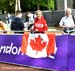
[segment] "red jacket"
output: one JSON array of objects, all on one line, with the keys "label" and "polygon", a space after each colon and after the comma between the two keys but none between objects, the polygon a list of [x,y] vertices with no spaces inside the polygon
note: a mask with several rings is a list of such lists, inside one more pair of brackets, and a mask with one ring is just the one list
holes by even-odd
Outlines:
[{"label": "red jacket", "polygon": [[38,32],[43,32],[48,30],[48,27],[46,21],[42,15],[41,19],[39,19],[36,17],[34,21],[34,30],[35,32],[37,28]]}]

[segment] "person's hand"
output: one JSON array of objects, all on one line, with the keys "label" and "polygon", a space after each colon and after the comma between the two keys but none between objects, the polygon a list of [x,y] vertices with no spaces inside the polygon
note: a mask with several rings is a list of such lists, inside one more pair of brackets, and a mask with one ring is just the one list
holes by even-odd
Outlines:
[{"label": "person's hand", "polygon": [[75,26],[69,26],[71,27],[67,27],[70,28],[74,28]]},{"label": "person's hand", "polygon": [[38,31],[38,29],[34,30],[37,31]]},{"label": "person's hand", "polygon": [[33,24],[30,22],[28,22],[28,24]]}]

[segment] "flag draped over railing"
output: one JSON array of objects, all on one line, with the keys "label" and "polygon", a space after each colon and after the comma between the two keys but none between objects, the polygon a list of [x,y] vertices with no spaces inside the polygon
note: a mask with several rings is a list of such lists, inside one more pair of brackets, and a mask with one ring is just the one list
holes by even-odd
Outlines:
[{"label": "flag draped over railing", "polygon": [[34,58],[48,57],[52,55],[53,54],[55,54],[55,50],[56,46],[55,41],[55,34],[38,34],[40,33],[36,34],[27,34],[25,32],[22,38],[22,42],[21,51],[22,53]]}]

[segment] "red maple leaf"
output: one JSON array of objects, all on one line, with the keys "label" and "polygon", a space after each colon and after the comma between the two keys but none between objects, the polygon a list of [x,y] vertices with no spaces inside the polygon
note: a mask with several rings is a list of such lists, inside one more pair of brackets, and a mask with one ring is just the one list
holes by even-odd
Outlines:
[{"label": "red maple leaf", "polygon": [[40,36],[38,36],[38,37],[34,39],[30,39],[30,44],[33,50],[41,51],[41,50],[45,48],[47,42],[45,42],[43,41],[42,43],[43,38],[42,40]]}]

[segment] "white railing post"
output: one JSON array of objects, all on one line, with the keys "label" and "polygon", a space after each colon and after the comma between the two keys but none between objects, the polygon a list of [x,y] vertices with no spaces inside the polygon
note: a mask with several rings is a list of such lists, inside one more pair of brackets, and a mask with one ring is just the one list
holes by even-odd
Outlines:
[{"label": "white railing post", "polygon": [[67,0],[64,0],[64,11],[66,11],[67,7]]}]

